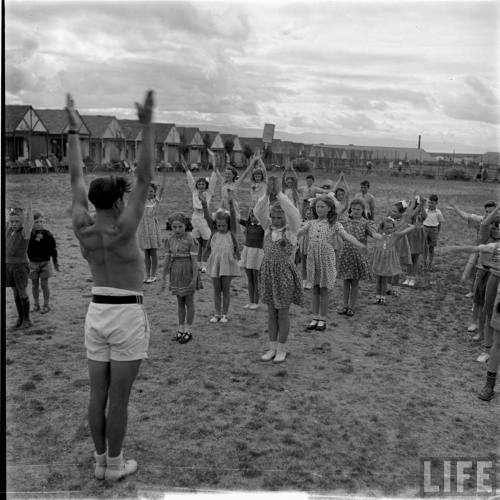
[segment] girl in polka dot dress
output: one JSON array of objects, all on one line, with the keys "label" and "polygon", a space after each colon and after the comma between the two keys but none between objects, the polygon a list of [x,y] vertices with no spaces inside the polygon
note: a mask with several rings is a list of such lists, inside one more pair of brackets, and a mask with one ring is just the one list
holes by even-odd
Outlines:
[{"label": "girl in polka dot dress", "polygon": [[[371,270],[368,255],[366,249],[360,249],[347,241],[343,246],[338,265],[338,277],[344,280],[343,294],[344,302],[344,308],[338,313],[353,317],[355,307],[357,300],[360,280],[371,280],[373,276]],[[361,198],[356,198],[350,203],[349,212],[349,217],[343,225],[347,233],[355,237],[355,238],[366,246],[368,236],[375,238],[382,238],[374,229],[371,224],[365,217],[365,207],[364,202]]]},{"label": "girl in polka dot dress", "polygon": [[313,318],[307,328],[309,330],[326,330],[326,319],[329,297],[329,291],[334,288],[336,280],[336,258],[333,244],[337,236],[359,248],[364,249],[365,245],[358,241],[355,237],[348,234],[337,220],[337,214],[335,204],[330,196],[319,196],[312,201],[311,206],[314,219],[306,223],[304,227],[300,230],[299,235],[307,231],[308,235],[307,264],[308,281],[313,284],[312,297]]}]

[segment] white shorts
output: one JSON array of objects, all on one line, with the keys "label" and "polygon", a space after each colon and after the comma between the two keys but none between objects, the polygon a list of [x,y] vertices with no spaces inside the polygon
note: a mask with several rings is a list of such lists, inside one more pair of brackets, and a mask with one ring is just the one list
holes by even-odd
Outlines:
[{"label": "white shorts", "polygon": [[260,270],[260,269],[264,255],[264,252],[262,248],[258,248],[243,246],[243,250],[241,256],[241,266],[246,269]]},{"label": "white shorts", "polygon": [[203,215],[196,212],[194,212],[192,216],[191,222],[193,227],[192,233],[192,237],[196,239],[200,237],[205,240],[209,240],[211,235],[211,231],[206,220]]},{"label": "white shorts", "polygon": [[[105,362],[114,361],[129,361],[147,359],[150,332],[148,319],[142,304],[112,304],[91,302],[89,306],[85,321],[85,344],[88,359]],[[137,292],[109,287],[92,287],[92,294],[114,296],[143,295]]]}]

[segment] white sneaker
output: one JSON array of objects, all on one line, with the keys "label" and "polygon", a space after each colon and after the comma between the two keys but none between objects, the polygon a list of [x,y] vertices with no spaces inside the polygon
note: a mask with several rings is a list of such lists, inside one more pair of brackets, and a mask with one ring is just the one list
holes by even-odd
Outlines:
[{"label": "white sneaker", "polygon": [[478,328],[478,325],[476,324],[471,324],[467,329],[467,331],[471,333],[475,332]]},{"label": "white sneaker", "polygon": [[220,316],[216,315],[214,315],[210,320],[211,323],[215,323],[220,321]]},{"label": "white sneaker", "polygon": [[249,309],[254,310],[258,309],[259,308],[259,304],[255,303],[251,303],[253,304],[250,304]]},{"label": "white sneaker", "polygon": [[479,341],[481,339],[482,335],[480,333],[476,333],[472,338],[473,341]]},{"label": "white sneaker", "polygon": [[272,349],[269,349],[265,354],[261,356],[261,360],[264,361],[270,361],[275,357],[276,353],[276,351]]},{"label": "white sneaker", "polygon": [[465,294],[465,297],[467,298],[471,298],[475,295],[474,294],[473,292],[469,292]]},{"label": "white sneaker", "polygon": [[408,286],[413,287],[415,286],[415,281],[414,279],[410,279],[408,283]]},{"label": "white sneaker", "polygon": [[228,319],[226,315],[222,315],[219,321],[222,323],[227,323],[228,321]]},{"label": "white sneaker", "polygon": [[480,354],[476,360],[478,362],[483,363],[488,361],[490,356],[488,352],[484,352]]},{"label": "white sneaker", "polygon": [[121,479],[136,472],[138,465],[135,460],[122,460],[121,465],[110,465],[108,460],[108,464],[105,471],[104,478],[109,481],[116,481]]},{"label": "white sneaker", "polygon": [[253,304],[252,303],[248,303],[244,306],[243,307],[243,308],[248,309],[250,309]]},{"label": "white sneaker", "polygon": [[312,289],[312,284],[308,281],[307,281],[304,287],[307,291],[308,290]]},{"label": "white sneaker", "polygon": [[402,284],[403,285],[408,285],[409,287],[410,282],[411,281],[407,278]]}]

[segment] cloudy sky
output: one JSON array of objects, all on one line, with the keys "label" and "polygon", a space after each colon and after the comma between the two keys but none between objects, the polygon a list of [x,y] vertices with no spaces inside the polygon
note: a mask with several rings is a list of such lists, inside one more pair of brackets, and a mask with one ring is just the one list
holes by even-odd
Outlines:
[{"label": "cloudy sky", "polygon": [[276,123],[276,132],[314,135],[315,142],[338,144],[344,139],[357,144],[389,145],[400,140],[415,146],[420,133],[423,148],[432,151],[482,152],[500,149],[499,1],[487,1],[309,2],[274,1],[261,3],[240,1],[210,2],[63,2],[5,0],[5,103],[22,103],[41,108],[62,108],[66,91],[71,92],[81,113],[110,114],[122,118],[135,116],[133,104],[149,88],[156,90],[157,104],[156,120],[180,125],[197,124],[213,130],[223,127],[262,129],[266,122]]}]

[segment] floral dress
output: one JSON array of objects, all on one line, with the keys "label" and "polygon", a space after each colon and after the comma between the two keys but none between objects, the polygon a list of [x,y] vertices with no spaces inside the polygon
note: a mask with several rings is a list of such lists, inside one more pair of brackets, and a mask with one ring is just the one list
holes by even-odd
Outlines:
[{"label": "floral dress", "polygon": [[157,217],[160,204],[160,199],[156,197],[146,201],[144,213],[138,228],[138,237],[139,245],[142,250],[151,249],[157,249],[162,246],[161,239],[160,229]]},{"label": "floral dress", "polygon": [[276,309],[288,308],[292,304],[303,305],[303,298],[302,283],[294,263],[297,241],[297,233],[300,226],[300,214],[298,210],[288,198],[282,193],[278,193],[277,198],[285,214],[286,222],[285,228],[273,229],[269,216],[269,201],[266,195],[259,200],[254,208],[254,215],[265,230],[264,243],[264,257],[260,268],[259,291],[262,302]]},{"label": "floral dress", "polygon": [[326,220],[315,219],[307,223],[308,231],[307,266],[307,279],[314,285],[333,289],[335,285],[337,275],[335,249],[333,245],[336,238],[347,234],[341,224],[337,221],[332,225]]},{"label": "floral dress", "polygon": [[[193,271],[192,256],[197,257],[198,248],[197,244],[193,238],[189,235],[182,235],[179,237],[174,235],[167,240],[165,246],[167,255],[170,255],[171,260],[170,275],[170,283],[169,288],[175,296],[184,296],[191,295],[194,291],[190,286],[193,276]],[[196,289],[201,289],[201,282],[198,274],[197,279]]]},{"label": "floral dress", "polygon": [[[355,246],[350,241],[345,241],[340,256],[338,264],[338,278],[342,279],[371,280],[373,277],[367,251],[366,249],[361,249]],[[344,225],[346,232],[354,237],[363,244],[367,245],[367,237],[373,235],[374,231],[369,221],[366,218],[354,219],[349,218]]]}]

